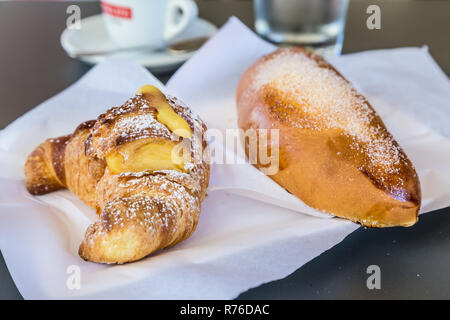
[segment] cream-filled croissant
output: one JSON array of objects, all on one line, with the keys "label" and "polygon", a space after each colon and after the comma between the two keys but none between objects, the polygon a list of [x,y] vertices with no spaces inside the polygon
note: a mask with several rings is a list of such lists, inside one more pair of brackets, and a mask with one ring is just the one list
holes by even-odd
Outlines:
[{"label": "cream-filled croissant", "polygon": [[73,134],[48,140],[40,145],[29,155],[25,167],[27,189],[34,195],[40,195],[66,187],[97,212],[100,219],[88,228],[79,249],[80,256],[86,260],[103,263],[123,263],[138,260],[157,250],[175,245],[190,236],[196,228],[209,179],[209,165],[197,154],[207,146],[203,136],[207,126],[176,98],[166,96],[154,86],[142,86],[136,95],[121,106],[112,108],[94,120],[81,124]]},{"label": "cream-filled croissant", "polygon": [[[271,178],[311,207],[354,221],[369,227],[410,226],[416,222],[421,201],[420,185],[417,174],[410,160],[386,128],[381,119],[365,98],[325,60],[302,48],[285,48],[263,57],[254,63],[243,75],[238,85],[236,97],[239,126],[243,129],[279,129],[279,170]],[[260,149],[266,149],[274,142],[255,136]],[[246,138],[245,144],[248,155],[250,141]],[[264,168],[259,160],[255,167]]]}]

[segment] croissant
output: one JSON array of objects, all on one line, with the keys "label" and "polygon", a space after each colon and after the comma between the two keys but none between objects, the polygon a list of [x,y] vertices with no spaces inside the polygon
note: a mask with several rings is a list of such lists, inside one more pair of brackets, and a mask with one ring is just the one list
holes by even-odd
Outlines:
[{"label": "croissant", "polygon": [[[236,96],[239,126],[245,131],[249,129],[278,130],[278,148],[270,149],[275,139],[260,139],[259,135],[244,137],[247,157],[254,144],[260,149],[278,153],[278,169],[269,177],[312,207],[361,224],[367,227],[411,226],[417,221],[421,200],[420,182],[413,165],[370,104],[344,77],[322,58],[302,48],[284,48],[263,57],[254,63],[242,76],[238,85]],[[266,164],[257,158],[254,165],[263,171]]]},{"label": "croissant", "polygon": [[172,246],[188,238],[196,228],[209,180],[209,166],[200,154],[206,145],[204,138],[205,124],[177,99],[166,95],[153,86],[142,86],[136,95],[121,106],[112,108],[94,120],[83,123],[70,135],[46,140],[29,155],[25,165],[26,187],[32,195],[41,195],[66,187],[89,206],[96,210],[99,220],[88,227],[79,249],[79,255],[86,260],[101,263],[124,263],[140,259],[157,250]]}]

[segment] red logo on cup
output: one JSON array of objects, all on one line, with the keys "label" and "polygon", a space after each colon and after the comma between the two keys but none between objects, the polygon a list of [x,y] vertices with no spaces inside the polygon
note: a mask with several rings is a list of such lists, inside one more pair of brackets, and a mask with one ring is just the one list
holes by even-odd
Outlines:
[{"label": "red logo on cup", "polygon": [[130,7],[126,7],[114,5],[108,3],[103,1],[101,1],[101,3],[102,11],[106,14],[116,17],[126,19],[131,19],[132,17],[132,10]]}]

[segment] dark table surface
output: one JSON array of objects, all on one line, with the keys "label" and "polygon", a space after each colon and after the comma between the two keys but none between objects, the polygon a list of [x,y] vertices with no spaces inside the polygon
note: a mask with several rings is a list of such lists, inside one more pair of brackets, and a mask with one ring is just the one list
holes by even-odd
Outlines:
[{"label": "dark table surface", "polygon": [[[395,299],[433,299],[450,298],[450,207],[422,215],[418,224],[409,228],[371,229],[360,228],[339,244],[312,260],[284,279],[268,283],[243,293],[237,298],[248,299]],[[67,3],[25,2],[0,2],[0,128],[4,127],[19,116],[73,83],[89,70],[89,66],[67,57],[59,43],[59,37],[65,26]],[[348,14],[343,53],[372,49],[427,45],[436,60],[446,73],[450,75],[450,1],[376,1],[381,9],[381,30],[370,30],[366,28],[366,7],[375,2],[367,0],[356,0],[351,2]],[[234,14],[251,27],[253,23],[252,1],[205,1],[199,1],[200,15],[219,26]],[[0,254],[0,299],[21,299],[20,295]],[[381,267],[381,290],[369,290],[366,285],[367,277],[366,268],[374,264]],[[101,11],[97,2],[80,2],[82,17],[86,17]],[[171,73],[158,76],[164,82],[170,78]]]}]

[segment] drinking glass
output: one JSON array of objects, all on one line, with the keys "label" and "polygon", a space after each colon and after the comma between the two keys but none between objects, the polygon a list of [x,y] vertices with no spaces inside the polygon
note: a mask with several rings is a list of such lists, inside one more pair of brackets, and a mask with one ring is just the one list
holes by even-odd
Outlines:
[{"label": "drinking glass", "polygon": [[254,0],[255,28],[260,35],[269,40],[278,44],[299,45],[311,48],[318,53],[327,57],[332,56],[340,55],[343,41],[345,22],[349,0]]}]

